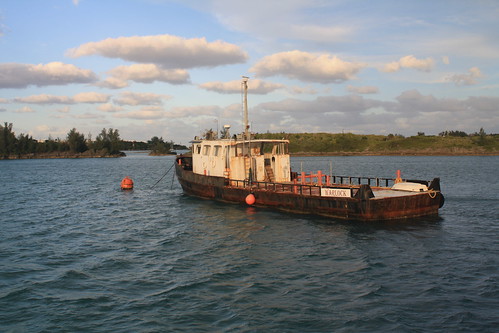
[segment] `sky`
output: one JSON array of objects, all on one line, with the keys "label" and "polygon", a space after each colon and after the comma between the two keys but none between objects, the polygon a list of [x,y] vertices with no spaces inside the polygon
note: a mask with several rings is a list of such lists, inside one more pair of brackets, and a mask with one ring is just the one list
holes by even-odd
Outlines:
[{"label": "sky", "polygon": [[0,122],[12,123],[16,134],[28,134],[39,140],[65,138],[72,127],[89,138],[95,138],[103,128],[118,129],[122,139],[144,141],[156,136],[185,145],[208,129],[221,130],[225,124],[231,125],[231,134],[242,132],[242,113],[241,76],[248,76],[248,99],[250,127],[253,132],[315,132],[368,134],[435,135],[448,129],[474,133],[483,128],[486,133],[499,133],[499,0],[386,1],[350,0],[119,0],[0,0]]}]

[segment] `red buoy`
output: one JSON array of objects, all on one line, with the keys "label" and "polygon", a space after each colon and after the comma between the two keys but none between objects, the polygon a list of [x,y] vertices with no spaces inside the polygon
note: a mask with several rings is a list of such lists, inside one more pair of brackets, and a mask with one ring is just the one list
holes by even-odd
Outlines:
[{"label": "red buoy", "polygon": [[252,205],[254,204],[256,200],[254,195],[250,193],[246,196],[245,200],[248,205]]},{"label": "red buoy", "polygon": [[121,181],[121,189],[124,190],[132,190],[133,188],[133,180],[127,176]]}]

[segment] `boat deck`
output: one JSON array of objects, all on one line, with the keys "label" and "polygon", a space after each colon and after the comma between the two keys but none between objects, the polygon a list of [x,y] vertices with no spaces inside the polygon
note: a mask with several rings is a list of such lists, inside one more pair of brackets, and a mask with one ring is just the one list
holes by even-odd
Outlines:
[{"label": "boat deck", "polygon": [[378,189],[374,188],[372,190],[376,198],[396,197],[414,195],[422,192],[406,191],[398,190],[394,190],[387,188],[382,188]]},{"label": "boat deck", "polygon": [[[256,190],[265,190],[280,193],[292,193],[307,196],[321,196],[321,188],[340,189],[352,189],[351,197],[355,196],[361,185],[335,184],[330,184],[327,186],[323,186],[315,184],[298,184],[290,182],[282,183],[252,182],[251,185],[247,182],[239,181],[233,181],[232,187],[241,187],[250,188]],[[415,195],[421,193],[421,192],[398,190],[394,190],[388,187],[370,187],[373,193],[375,198],[383,198],[407,196]]]}]

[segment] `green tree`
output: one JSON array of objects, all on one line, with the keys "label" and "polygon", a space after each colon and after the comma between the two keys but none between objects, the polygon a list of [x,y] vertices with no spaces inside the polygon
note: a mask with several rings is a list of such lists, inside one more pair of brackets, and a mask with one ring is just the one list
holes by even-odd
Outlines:
[{"label": "green tree", "polygon": [[58,145],[57,141],[52,138],[50,134],[49,137],[45,142],[46,152],[50,153],[58,150]]},{"label": "green tree", "polygon": [[15,149],[16,139],[15,135],[12,129],[13,125],[10,123],[4,122],[4,126],[0,125],[0,155],[7,157],[12,153],[13,153]]},{"label": "green tree", "polygon": [[37,150],[37,141],[33,139],[30,135],[24,134],[20,134],[17,139],[17,140],[16,144],[17,148],[16,150],[18,154],[26,154],[35,153]]},{"label": "green tree", "polygon": [[453,130],[451,131],[444,131],[439,133],[439,136],[446,137],[446,136],[459,137],[467,137],[468,135],[466,132],[462,131]]},{"label": "green tree", "polygon": [[67,135],[67,142],[69,146],[69,150],[74,153],[80,153],[86,151],[88,148],[85,139],[84,135],[78,132],[73,127]]},{"label": "green tree", "polygon": [[480,131],[477,133],[478,137],[478,141],[477,143],[482,146],[486,144],[487,142],[487,135],[483,128],[480,128]]},{"label": "green tree", "polygon": [[120,138],[118,130],[114,130],[111,128],[108,129],[104,128],[101,132],[96,138],[94,145],[96,150],[105,150],[109,154],[118,154],[120,151]]},{"label": "green tree", "polygon": [[94,145],[95,150],[99,151],[100,150],[106,150],[106,153],[109,152],[109,142],[107,134],[107,130],[104,128],[98,136],[97,134],[97,136],[93,145]]},{"label": "green tree", "polygon": [[120,153],[120,141],[121,141],[119,133],[117,129],[114,130],[110,128],[108,131],[109,141],[110,139],[110,145],[111,149],[110,150],[111,154],[116,154]]},{"label": "green tree", "polygon": [[169,153],[172,147],[172,144],[170,143],[165,142],[162,137],[158,138],[157,136],[153,136],[148,142],[148,144],[153,154],[164,154]]}]

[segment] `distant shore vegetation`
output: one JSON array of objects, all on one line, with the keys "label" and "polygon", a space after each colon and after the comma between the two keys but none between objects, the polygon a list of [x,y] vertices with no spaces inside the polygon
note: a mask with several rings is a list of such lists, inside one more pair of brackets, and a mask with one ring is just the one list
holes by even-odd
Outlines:
[{"label": "distant shore vegetation", "polygon": [[[457,130],[443,131],[436,135],[427,135],[423,132],[419,132],[414,136],[405,137],[399,134],[377,135],[364,135],[348,133],[269,133],[255,133],[255,139],[290,139],[289,152],[294,155],[499,155],[499,134],[488,134],[481,128],[478,132],[468,133]],[[166,141],[162,138],[155,136],[146,142],[121,140],[118,129],[104,128],[93,141],[91,134],[86,136],[75,129],[71,129],[63,139],[54,139],[50,137],[42,141],[33,139],[30,135],[26,134],[15,135],[12,123],[0,124],[0,159],[39,158],[119,157],[126,155],[122,151],[139,150],[150,150],[149,155],[163,155],[174,154],[176,150],[187,150],[188,147],[176,144],[172,141]]]},{"label": "distant shore vegetation", "polygon": [[256,139],[290,139],[289,149],[291,154],[298,155],[499,155],[499,134],[487,134],[482,128],[477,132],[469,134],[462,131],[444,131],[436,135],[426,135],[421,131],[417,135],[408,137],[399,134],[377,135],[363,135],[348,133],[333,134],[329,133],[270,133],[256,134]]},{"label": "distant shore vegetation", "polygon": [[50,137],[48,139],[41,141],[33,139],[30,135],[22,133],[16,136],[13,127],[13,123],[0,124],[0,159],[37,158],[62,158],[107,157],[115,157],[126,156],[122,151],[133,150],[150,150],[150,155],[162,155],[171,154],[174,149],[187,149],[187,147],[181,146],[164,140],[155,136],[146,142],[136,141],[127,141],[121,140],[118,129],[104,128],[93,141],[90,133],[87,137],[74,128],[69,131],[64,139],[54,139]]}]

